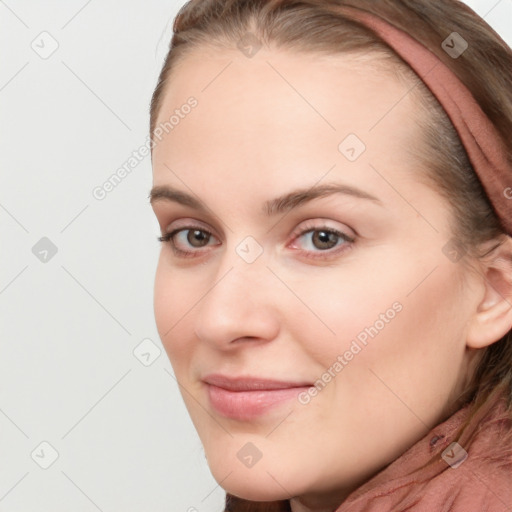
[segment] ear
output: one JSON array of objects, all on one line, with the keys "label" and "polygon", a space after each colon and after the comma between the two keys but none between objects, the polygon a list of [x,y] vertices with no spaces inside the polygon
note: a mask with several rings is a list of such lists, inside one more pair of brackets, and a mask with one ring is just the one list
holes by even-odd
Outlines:
[{"label": "ear", "polygon": [[512,237],[506,236],[501,244],[490,251],[481,261],[481,283],[484,288],[484,293],[469,324],[466,346],[477,349],[486,347],[499,340],[512,329]]}]

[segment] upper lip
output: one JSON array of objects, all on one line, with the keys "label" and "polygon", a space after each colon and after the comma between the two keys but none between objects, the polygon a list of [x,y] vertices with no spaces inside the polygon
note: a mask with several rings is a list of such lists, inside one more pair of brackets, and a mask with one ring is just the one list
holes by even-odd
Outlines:
[{"label": "upper lip", "polygon": [[280,381],[273,379],[269,379],[247,376],[233,377],[229,377],[219,374],[210,374],[203,378],[203,381],[209,384],[232,391],[268,390],[286,389],[290,388],[299,387],[311,386],[311,383],[301,382]]}]

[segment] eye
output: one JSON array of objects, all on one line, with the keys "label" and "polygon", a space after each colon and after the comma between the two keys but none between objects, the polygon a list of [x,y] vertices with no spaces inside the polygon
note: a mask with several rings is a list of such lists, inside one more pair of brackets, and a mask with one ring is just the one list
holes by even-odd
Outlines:
[{"label": "eye", "polygon": [[306,249],[299,249],[299,254],[314,258],[324,258],[339,254],[351,248],[352,244],[355,242],[355,238],[341,231],[324,225],[310,225],[303,227],[294,237],[294,246],[297,240],[303,239],[305,242]]},{"label": "eye", "polygon": [[[298,240],[303,239],[306,241],[306,249],[298,249],[297,252],[302,255],[312,258],[330,258],[343,252],[350,249],[355,241],[355,237],[350,236],[343,232],[325,225],[320,225],[308,224],[300,230],[293,234],[293,244]],[[190,258],[201,256],[202,252],[199,249],[207,247],[212,238],[215,239],[212,233],[200,226],[189,225],[178,228],[157,238],[161,242],[170,243],[172,250],[177,257]],[[295,249],[294,245],[290,246]]]},{"label": "eye", "polygon": [[183,249],[179,246],[183,246],[187,247],[188,244],[196,249],[207,246],[208,243],[213,236],[210,232],[199,226],[186,226],[174,230],[157,238],[161,242],[165,242],[170,243],[172,249],[175,255],[179,257],[195,257],[200,254],[201,251]]}]

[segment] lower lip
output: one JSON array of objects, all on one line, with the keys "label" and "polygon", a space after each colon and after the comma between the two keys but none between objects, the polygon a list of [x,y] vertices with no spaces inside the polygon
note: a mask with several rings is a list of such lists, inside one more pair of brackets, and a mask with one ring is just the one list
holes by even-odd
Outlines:
[{"label": "lower lip", "polygon": [[226,417],[244,421],[253,419],[269,411],[276,406],[297,397],[300,393],[309,389],[309,387],[299,387],[271,390],[231,391],[213,385],[207,384],[209,398],[211,404],[216,411]]}]

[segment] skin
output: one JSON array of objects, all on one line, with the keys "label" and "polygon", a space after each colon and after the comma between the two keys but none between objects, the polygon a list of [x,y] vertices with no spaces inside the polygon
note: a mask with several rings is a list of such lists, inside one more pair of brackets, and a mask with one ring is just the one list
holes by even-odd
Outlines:
[{"label": "skin", "polygon": [[[192,95],[199,105],[153,148],[154,187],[170,186],[191,194],[208,205],[207,213],[162,198],[151,201],[162,233],[196,224],[212,235],[201,244],[182,231],[174,240],[180,250],[197,251],[192,259],[175,255],[169,242],[163,243],[156,274],[154,304],[157,327],[181,389],[185,404],[202,442],[212,474],[226,491],[252,501],[290,500],[293,512],[332,511],[353,491],[456,410],[456,401],[476,364],[480,348],[494,341],[482,334],[481,310],[497,302],[480,275],[449,259],[442,250],[451,237],[449,207],[439,193],[420,182],[418,164],[409,149],[422,142],[416,119],[423,114],[406,84],[363,59],[348,55],[324,57],[261,49],[253,58],[226,50],[187,54],[169,81],[157,123],[163,122]],[[357,335],[398,302],[403,308],[307,405],[291,400],[252,421],[227,419],[212,408],[202,378],[212,372],[236,376],[246,375],[313,383],[345,352]],[[268,218],[262,212],[262,203],[293,190],[331,182],[348,184],[376,197],[377,201],[340,194],[318,198],[287,213]],[[350,132],[362,139],[367,148],[355,162],[349,162],[337,147]],[[264,252],[252,263],[245,262],[235,250],[246,236],[253,236]],[[355,238],[353,243],[334,236],[332,249],[326,249],[312,236],[326,228],[337,229]],[[250,441],[263,456],[251,469],[240,462],[236,453]]]}]

